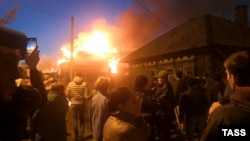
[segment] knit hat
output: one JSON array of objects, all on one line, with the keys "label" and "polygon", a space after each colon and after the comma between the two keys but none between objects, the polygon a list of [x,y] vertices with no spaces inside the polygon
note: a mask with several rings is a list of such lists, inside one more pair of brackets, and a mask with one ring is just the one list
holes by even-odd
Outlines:
[{"label": "knit hat", "polygon": [[157,76],[159,78],[167,78],[168,75],[167,71],[162,70],[162,71],[159,72]]},{"label": "knit hat", "polygon": [[20,52],[23,58],[26,53],[27,37],[24,33],[23,33],[19,31],[14,30],[3,26],[0,26],[0,46],[6,47],[12,49],[19,49]]}]

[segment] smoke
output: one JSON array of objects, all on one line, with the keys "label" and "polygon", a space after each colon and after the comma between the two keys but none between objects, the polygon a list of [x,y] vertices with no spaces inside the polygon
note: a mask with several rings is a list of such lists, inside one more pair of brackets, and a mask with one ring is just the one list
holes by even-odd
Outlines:
[{"label": "smoke", "polygon": [[134,0],[134,3],[127,8],[127,10],[120,14],[117,22],[118,30],[116,34],[117,35],[117,41],[120,45],[119,51],[125,56],[135,50],[141,47],[159,36],[164,33],[189,20],[190,19],[205,15],[206,14],[210,14],[221,17],[226,18],[232,19],[232,14],[234,11],[234,7],[229,0],[168,0]]},{"label": "smoke", "polygon": [[[234,9],[236,5],[229,0],[165,0],[133,0],[126,10],[122,12],[117,16],[117,22],[113,25],[109,25],[105,18],[96,19],[92,25],[92,30],[98,30],[110,33],[112,41],[112,46],[118,50],[120,58],[124,57],[148,43],[161,35],[183,23],[188,21],[190,19],[199,17],[204,15],[209,14],[224,18],[232,21],[233,17]],[[85,32],[80,32],[77,39],[84,39],[89,33]],[[76,39],[74,44],[79,44],[82,42]],[[236,4],[239,5],[239,3]]]},{"label": "smoke", "polygon": [[8,24],[15,20],[16,15],[18,11],[19,7],[20,6],[16,5],[9,11],[8,11],[4,17],[0,19],[0,25],[3,25]]},{"label": "smoke", "polygon": [[57,65],[56,58],[53,57],[49,55],[45,54],[41,54],[40,56],[40,60],[38,66],[39,69],[45,71],[50,71],[55,68],[57,68]]}]

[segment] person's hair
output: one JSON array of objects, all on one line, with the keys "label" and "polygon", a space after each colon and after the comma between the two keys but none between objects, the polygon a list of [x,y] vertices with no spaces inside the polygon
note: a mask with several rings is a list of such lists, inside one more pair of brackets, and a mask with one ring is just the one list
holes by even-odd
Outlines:
[{"label": "person's hair", "polygon": [[140,75],[136,77],[135,82],[135,88],[142,88],[148,84],[148,78],[147,77],[143,75]]},{"label": "person's hair", "polygon": [[182,71],[176,71],[175,75],[176,73],[176,77],[181,78],[182,78],[183,74]]},{"label": "person's hair", "polygon": [[99,91],[104,94],[105,93],[106,94],[108,89],[110,85],[110,78],[102,76],[98,77],[94,84],[94,89]]},{"label": "person's hair", "polygon": [[205,72],[204,75],[205,79],[206,78],[210,77],[210,73],[209,72]]},{"label": "person's hair", "polygon": [[193,72],[189,70],[187,70],[186,73],[186,75],[193,75]]},{"label": "person's hair", "polygon": [[162,70],[158,73],[157,77],[159,78],[163,78],[164,80],[168,80],[168,72],[166,70]]},{"label": "person's hair", "polygon": [[118,110],[118,106],[121,104],[125,104],[128,100],[130,96],[131,92],[127,87],[121,87],[119,88],[114,88],[111,92],[109,101],[110,107],[111,112],[114,112]]},{"label": "person's hair", "polygon": [[74,76],[82,77],[82,74],[78,72],[74,74],[76,75]]},{"label": "person's hair", "polygon": [[223,77],[221,72],[216,72],[214,73],[213,73],[211,77],[212,77],[213,80],[218,81],[222,81]]},{"label": "person's hair", "polygon": [[225,60],[224,65],[225,69],[235,77],[236,82],[235,82],[237,86],[250,86],[250,53],[246,51],[240,51],[242,52],[238,52],[231,55]]},{"label": "person's hair", "polygon": [[54,82],[56,83],[52,84],[51,89],[51,91],[55,91],[59,93],[60,94],[64,94],[64,90],[65,88],[63,84],[59,82]]},{"label": "person's hair", "polygon": [[187,86],[189,87],[193,87],[198,86],[200,82],[199,79],[193,78],[188,78],[187,81]]}]

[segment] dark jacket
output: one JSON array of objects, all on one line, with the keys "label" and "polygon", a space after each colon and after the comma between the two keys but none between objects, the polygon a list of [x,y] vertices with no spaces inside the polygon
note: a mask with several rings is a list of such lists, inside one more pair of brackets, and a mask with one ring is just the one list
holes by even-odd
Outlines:
[{"label": "dark jacket", "polygon": [[183,94],[180,100],[179,109],[179,121],[184,121],[184,117],[193,116],[206,116],[207,114],[208,106],[206,98],[204,93],[203,93],[198,90],[193,88],[194,89],[190,89],[185,93]]},{"label": "dark jacket", "polygon": [[55,91],[51,91],[48,95],[48,104],[43,107],[35,112],[32,118],[31,124],[32,128],[32,141],[60,141],[65,141],[67,140],[66,129],[66,124],[65,120],[66,114],[68,110],[68,103],[64,94],[59,94],[59,93]]},{"label": "dark jacket", "polygon": [[13,94],[13,98],[12,102],[6,105],[1,103],[0,108],[0,114],[1,112],[0,121],[0,140],[3,141],[20,141],[22,138],[24,129],[26,129],[25,124],[27,117],[28,117],[37,109],[42,106],[46,103],[47,99],[45,88],[42,81],[41,76],[38,70],[30,70],[30,75],[32,87],[16,87],[17,91]]},{"label": "dark jacket", "polygon": [[167,82],[162,85],[157,87],[156,90],[156,92],[153,97],[153,104],[154,110],[156,114],[163,114],[169,116],[174,116],[174,112],[175,100],[174,96],[173,89],[169,82]]},{"label": "dark jacket", "polygon": [[40,107],[41,107],[47,104],[47,94],[42,78],[40,72],[37,70],[30,70],[30,79],[32,87],[36,88],[39,92],[41,96],[41,103]]},{"label": "dark jacket", "polygon": [[142,98],[143,100],[142,102],[141,113],[152,113],[152,97],[150,93],[151,92],[146,90],[140,89],[135,89],[134,92],[135,95]]},{"label": "dark jacket", "polygon": [[216,82],[208,87],[207,90],[206,96],[209,104],[209,106],[211,106],[213,102],[218,102],[218,97],[219,95],[223,95],[224,91],[226,86],[224,82],[220,81],[222,82]]},{"label": "dark jacket", "polygon": [[150,128],[142,118],[137,118],[132,115],[128,113],[121,112],[117,112],[117,113],[112,114],[107,120],[104,126],[103,133],[103,141],[146,141],[146,140],[150,133]]},{"label": "dark jacket", "polygon": [[23,130],[26,129],[25,124],[27,117],[28,117],[39,107],[41,103],[41,99],[40,94],[38,90],[33,88],[34,87],[25,87],[27,88],[18,87],[15,94],[13,96],[13,101],[7,105],[1,105],[0,112],[1,110],[0,123],[0,140],[3,141],[20,141],[23,135]]},{"label": "dark jacket", "polygon": [[217,135],[217,129],[218,125],[243,125],[250,126],[250,87],[239,87],[235,92],[230,98],[231,99],[231,103],[229,104],[223,105],[217,108],[211,115],[209,119],[208,124],[202,136],[201,141],[216,141],[218,140]]},{"label": "dark jacket", "polygon": [[175,80],[177,81],[173,82],[173,88],[175,99],[175,105],[178,105],[180,100],[181,95],[185,92],[186,92],[188,88],[187,89],[187,85],[183,79],[178,79],[180,80]]}]

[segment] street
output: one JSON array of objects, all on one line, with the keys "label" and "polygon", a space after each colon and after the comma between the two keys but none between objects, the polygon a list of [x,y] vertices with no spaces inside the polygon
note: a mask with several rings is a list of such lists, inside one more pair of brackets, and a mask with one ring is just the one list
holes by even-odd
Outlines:
[{"label": "street", "polygon": [[[72,118],[70,108],[69,110],[66,117],[66,122],[67,128],[68,138],[67,136],[68,141],[76,141],[73,138],[73,131]],[[85,131],[84,136],[85,140],[83,141],[92,141],[92,134],[90,128],[90,124],[88,116],[88,110],[86,110],[85,113]],[[88,109],[87,105],[86,108],[87,109]]]}]

